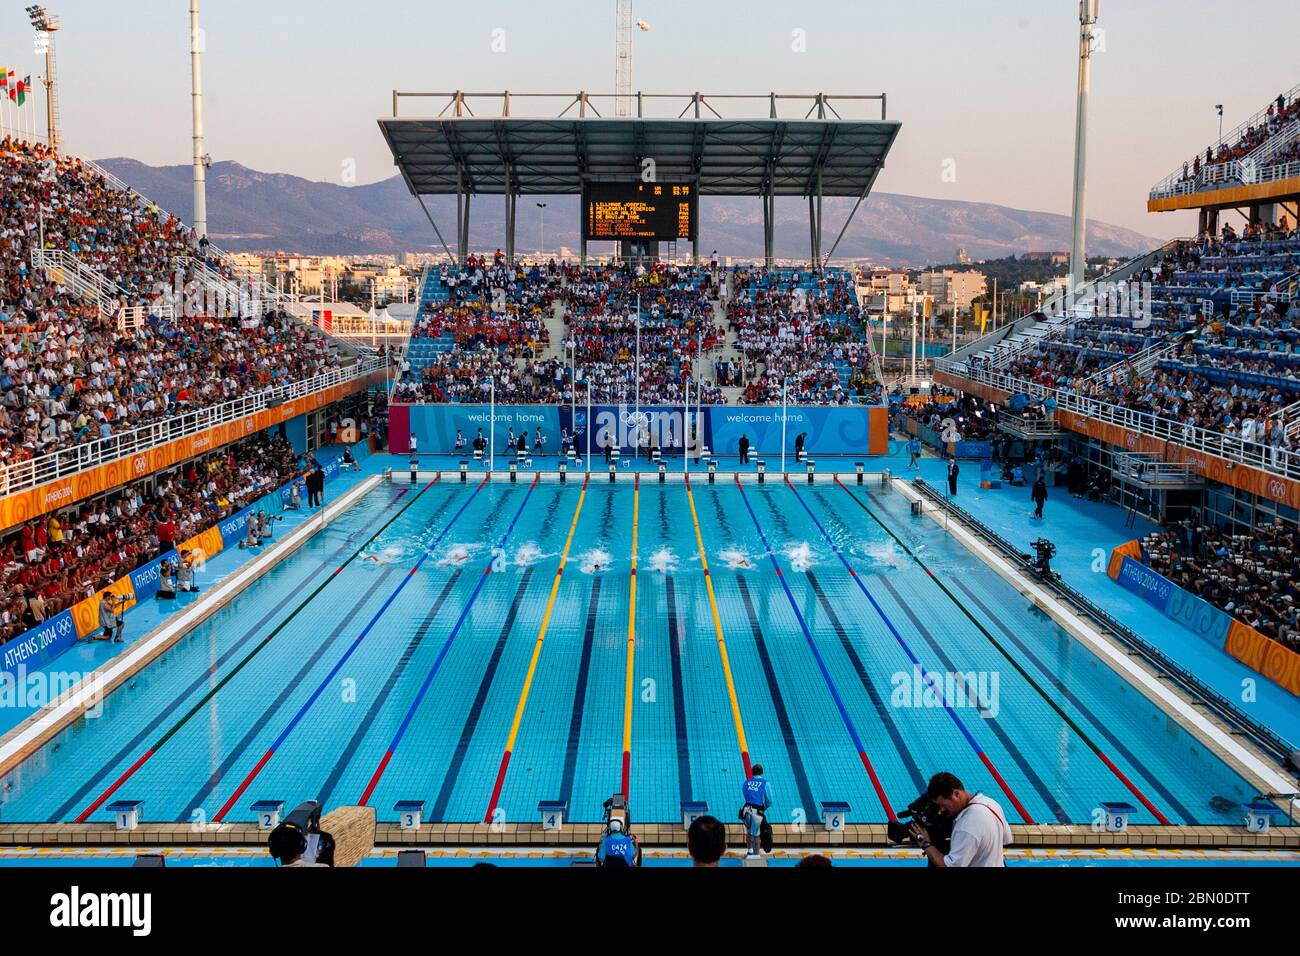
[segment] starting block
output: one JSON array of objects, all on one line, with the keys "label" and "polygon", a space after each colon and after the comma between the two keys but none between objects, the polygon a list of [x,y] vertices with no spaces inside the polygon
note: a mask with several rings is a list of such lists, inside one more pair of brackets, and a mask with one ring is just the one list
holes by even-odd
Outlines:
[{"label": "starting block", "polygon": [[1242,805],[1245,814],[1243,821],[1248,832],[1261,834],[1269,832],[1273,816],[1279,816],[1282,812],[1280,808],[1270,802],[1259,801]]},{"label": "starting block", "polygon": [[133,830],[137,828],[139,821],[139,809],[144,802],[140,800],[119,800],[110,804],[106,809],[114,815],[116,830]]},{"label": "starting block", "polygon": [[841,831],[845,825],[851,808],[849,803],[824,801],[820,805],[821,816],[827,831],[832,832]]},{"label": "starting block", "polygon": [[1137,808],[1127,803],[1112,803],[1104,802],[1099,805],[1104,812],[1104,824],[1107,832],[1118,833],[1126,832],[1129,816],[1137,812]]},{"label": "starting block", "polygon": [[708,802],[698,801],[683,802],[680,807],[682,819],[683,829],[688,830],[695,820],[700,817],[708,814]]},{"label": "starting block", "polygon": [[284,805],[284,800],[261,800],[254,803],[250,808],[257,816],[259,830],[271,830],[279,825]]},{"label": "starting block", "polygon": [[567,801],[544,801],[538,803],[538,811],[541,816],[542,827],[544,831],[556,831],[562,829],[567,808]]},{"label": "starting block", "polygon": [[405,830],[411,829],[418,830],[422,822],[422,815],[425,803],[423,800],[399,800],[392,808],[399,814],[399,823],[400,829]]}]

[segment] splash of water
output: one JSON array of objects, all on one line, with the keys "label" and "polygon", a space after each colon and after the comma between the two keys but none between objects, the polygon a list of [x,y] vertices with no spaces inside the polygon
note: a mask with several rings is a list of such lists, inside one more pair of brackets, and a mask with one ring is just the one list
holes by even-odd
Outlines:
[{"label": "splash of water", "polygon": [[481,544],[475,543],[468,544],[462,543],[456,543],[448,546],[447,551],[436,563],[437,567],[463,566],[468,562],[475,552],[481,548]]},{"label": "splash of water", "polygon": [[552,555],[542,551],[535,542],[530,541],[522,543],[516,551],[512,563],[519,568],[527,568],[551,556]]},{"label": "splash of water", "polygon": [[789,545],[784,552],[787,560],[794,571],[802,573],[807,571],[818,563],[818,557],[807,541]]},{"label": "splash of water", "polygon": [[905,556],[893,541],[882,541],[873,543],[867,547],[866,554],[874,564],[895,569],[901,569],[908,563]]},{"label": "splash of water", "polygon": [[735,570],[742,570],[753,569],[754,566],[746,552],[736,547],[730,547],[719,552],[719,557],[725,564],[728,569]]},{"label": "splash of water", "polygon": [[678,558],[670,547],[664,547],[651,554],[648,564],[651,571],[665,574],[675,572],[678,566]]},{"label": "splash of water", "polygon": [[610,570],[613,560],[609,552],[599,548],[593,548],[580,556],[580,570],[585,574],[592,574]]}]

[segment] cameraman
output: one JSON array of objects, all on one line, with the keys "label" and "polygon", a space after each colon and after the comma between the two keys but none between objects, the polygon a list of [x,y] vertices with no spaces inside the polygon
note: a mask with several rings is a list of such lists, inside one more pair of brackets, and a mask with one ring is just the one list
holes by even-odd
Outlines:
[{"label": "cameraman", "polygon": [[937,867],[1005,867],[1003,848],[1012,842],[1013,837],[1001,807],[993,800],[981,794],[972,794],[965,790],[960,780],[952,773],[942,772],[931,777],[926,794],[945,814],[954,820],[950,852],[946,855],[933,845],[925,828],[918,823],[911,824],[911,833],[932,864]]}]

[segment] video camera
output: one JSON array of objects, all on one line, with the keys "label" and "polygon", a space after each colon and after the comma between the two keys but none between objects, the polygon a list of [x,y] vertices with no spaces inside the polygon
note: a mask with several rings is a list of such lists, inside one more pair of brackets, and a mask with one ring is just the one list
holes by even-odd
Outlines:
[{"label": "video camera", "polygon": [[620,792],[613,795],[603,803],[603,825],[605,834],[618,833],[629,834],[631,827],[630,815],[626,797]]},{"label": "video camera", "polygon": [[1055,575],[1050,566],[1050,560],[1056,555],[1057,549],[1054,543],[1044,538],[1034,539],[1030,544],[1035,550],[1035,556],[1033,560],[1033,565],[1040,578],[1047,579],[1052,579]]},{"label": "video camera", "polygon": [[950,851],[952,831],[955,823],[954,819],[946,815],[926,793],[922,793],[902,811],[898,814],[899,822],[887,822],[887,834],[890,842],[896,844],[917,843],[910,831],[910,822],[915,821],[925,828],[933,845],[946,855]]},{"label": "video camera", "polygon": [[305,801],[289,813],[279,825],[272,830],[267,845],[272,857],[282,864],[300,856],[304,863],[317,863],[332,867],[334,863],[335,842],[332,836],[320,829],[321,804],[317,801]]}]

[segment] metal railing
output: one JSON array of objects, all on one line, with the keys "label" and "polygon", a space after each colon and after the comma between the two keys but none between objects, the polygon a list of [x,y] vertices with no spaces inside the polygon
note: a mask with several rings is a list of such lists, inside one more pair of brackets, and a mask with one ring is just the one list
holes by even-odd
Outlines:
[{"label": "metal railing", "polygon": [[975,368],[957,371],[939,370],[1011,393],[1023,393],[1040,397],[1055,396],[1059,410],[1073,413],[1161,439],[1238,464],[1242,464],[1300,481],[1300,452],[1257,442],[1242,442],[1239,438],[1174,420],[1149,412],[1128,408],[1077,393],[1046,386],[998,371]]},{"label": "metal railing", "polygon": [[114,435],[81,444],[27,460],[0,467],[0,495],[12,494],[147,451],[158,446],[317,392],[329,387],[355,381],[372,374],[385,371],[388,361],[386,357],[371,356],[345,367],[331,369],[308,379],[269,388],[215,405],[198,409]]},{"label": "metal railing", "polygon": [[39,269],[49,280],[66,289],[71,293],[94,303],[101,318],[115,316],[118,309],[128,298],[127,292],[65,250],[34,247],[29,251],[33,269]]},{"label": "metal railing", "polygon": [[[1177,169],[1152,187],[1149,194],[1150,198],[1161,198],[1196,191],[1193,189],[1181,189],[1177,187],[1195,184],[1180,182],[1184,175],[1184,168],[1180,165]],[[1246,130],[1267,121],[1268,117],[1268,110],[1276,104],[1276,99],[1271,99],[1267,105],[1220,137],[1217,145],[1237,143]],[[1289,104],[1295,100],[1300,93],[1300,83],[1283,95],[1284,103]],[[1211,167],[1202,167],[1201,172],[1202,176]],[[1200,150],[1197,155],[1204,156],[1204,150]],[[1229,164],[1214,164],[1222,167]]]}]

